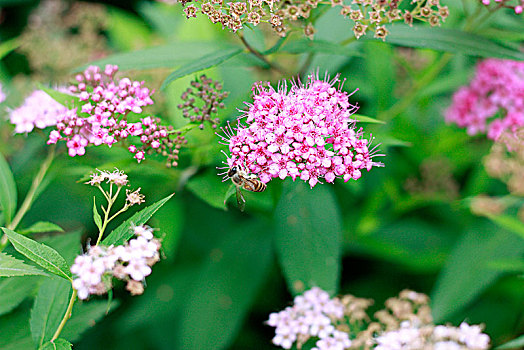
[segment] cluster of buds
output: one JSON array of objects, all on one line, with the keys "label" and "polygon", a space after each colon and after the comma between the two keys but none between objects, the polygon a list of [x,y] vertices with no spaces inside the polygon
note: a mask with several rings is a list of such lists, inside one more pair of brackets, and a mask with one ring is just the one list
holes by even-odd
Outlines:
[{"label": "cluster of buds", "polygon": [[483,5],[487,6],[494,5],[495,9],[502,8],[507,8],[512,9],[515,13],[516,14],[522,14],[524,9],[524,0],[479,0]]},{"label": "cluster of buds", "polygon": [[[399,7],[402,0],[354,0],[353,3],[357,4],[359,8],[355,8],[349,5],[342,7],[341,14],[354,21],[353,33],[357,39],[364,35],[369,30],[374,31],[374,37],[384,40],[389,33],[384,24],[399,21],[403,21],[408,25],[412,26],[414,20],[428,22],[432,26],[439,26],[448,17],[449,13],[447,6],[441,6],[439,0],[420,0],[410,1],[417,4],[410,10],[406,10],[402,11]],[[339,1],[342,6],[342,1],[338,0],[331,1]]]},{"label": "cluster of buds", "polygon": [[77,290],[79,299],[87,299],[91,294],[99,295],[104,294],[112,288],[112,277],[128,282],[126,288],[133,295],[143,294],[145,277],[151,274],[151,268],[155,263],[159,261],[159,250],[161,246],[160,241],[153,236],[153,230],[146,226],[136,226],[129,229],[134,231],[136,238],[130,240],[123,245],[117,246],[93,246],[89,247],[87,253],[76,257],[75,261],[71,268],[71,272],[77,276],[73,281],[73,287]]},{"label": "cluster of buds", "polygon": [[[253,87],[254,102],[239,120],[235,130],[229,126],[224,131],[223,141],[229,148],[227,167],[238,166],[258,176],[262,182],[267,183],[273,178],[284,179],[289,176],[294,180],[298,177],[313,187],[323,178],[332,184],[338,176],[346,181],[360,179],[362,170],[370,170],[375,166],[384,165],[373,161],[377,147],[369,149],[372,138],[364,140],[362,128],[356,130],[354,120],[350,119],[351,115],[356,112],[359,106],[350,104],[348,93],[341,91],[341,83],[337,89],[334,85],[339,81],[338,76],[331,80],[319,80],[318,76],[310,75],[306,84],[294,83],[288,92],[285,81],[276,91],[269,83],[256,83]],[[239,121],[245,117],[245,126]]]},{"label": "cluster of buds", "polygon": [[198,123],[200,129],[204,129],[204,123],[208,122],[215,130],[221,120],[216,116],[219,110],[225,108],[223,101],[230,93],[226,91],[222,92],[223,87],[222,84],[210,78],[207,78],[206,75],[202,75],[194,81],[191,81],[191,87],[182,93],[181,98],[184,102],[177,107],[182,110],[183,117],[188,118],[191,123]]},{"label": "cluster of buds", "polygon": [[213,23],[220,22],[224,27],[236,32],[247,23],[255,26],[262,22],[269,23],[278,35],[285,36],[291,27],[301,26],[306,37],[313,38],[315,31],[314,27],[307,20],[310,16],[311,11],[321,5],[341,6],[341,15],[348,17],[356,24],[352,30],[358,39],[369,30],[373,31],[376,38],[386,39],[388,32],[384,25],[396,21],[403,21],[411,26],[414,20],[428,21],[432,27],[439,25],[449,16],[448,7],[440,5],[440,0],[415,0],[410,3],[416,3],[413,9],[402,11],[399,7],[403,0],[353,0],[352,5],[344,5],[344,1],[338,0],[323,1],[317,0],[302,0],[284,1],[254,0],[231,2],[226,4],[221,0],[212,0],[208,2],[195,1],[200,7],[192,4],[184,8],[187,18],[194,17],[200,12],[208,16]]},{"label": "cluster of buds", "polygon": [[402,349],[413,350],[484,350],[488,348],[490,339],[482,330],[480,326],[463,323],[458,327],[433,324],[429,304],[429,299],[426,295],[408,290],[402,291],[398,297],[391,298],[386,301],[386,308],[375,313],[375,321],[371,321],[365,310],[374,302],[370,300],[357,298],[351,295],[330,298],[327,292],[315,287],[300,296],[295,297],[294,304],[280,312],[271,314],[267,323],[276,328],[273,344],[289,350],[295,343],[297,349],[301,349],[309,339],[315,339],[315,350],[339,349],[344,350],[353,349],[398,350]]},{"label": "cluster of buds", "polygon": [[524,126],[524,62],[498,59],[487,59],[482,61],[477,65],[475,75],[469,85],[460,88],[453,96],[453,102],[446,112],[445,118],[447,122],[454,123],[461,127],[465,127],[470,135],[487,132],[487,137],[496,141],[504,131],[513,133]]}]

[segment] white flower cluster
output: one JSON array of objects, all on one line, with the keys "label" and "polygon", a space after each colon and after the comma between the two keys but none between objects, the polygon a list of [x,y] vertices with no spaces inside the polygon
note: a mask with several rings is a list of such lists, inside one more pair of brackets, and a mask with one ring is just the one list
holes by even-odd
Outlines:
[{"label": "white flower cluster", "polygon": [[93,186],[97,186],[101,184],[101,183],[105,181],[108,183],[114,184],[118,186],[126,186],[128,183],[128,176],[124,172],[119,170],[115,168],[114,172],[105,171],[97,169],[97,172],[90,174],[91,180],[85,183]]},{"label": "white flower cluster", "polygon": [[290,349],[297,340],[297,344],[304,344],[309,338],[314,337],[319,338],[316,342],[316,346],[311,350],[343,350],[350,347],[351,342],[347,333],[340,331],[335,328],[335,321],[344,319],[344,306],[338,298],[330,299],[329,294],[318,287],[314,287],[300,296],[295,297],[293,306],[289,307],[277,313],[273,313],[269,315],[268,325],[276,328],[273,343],[285,349]]},{"label": "white flower cluster", "polygon": [[460,327],[456,327],[440,325],[434,327],[418,327],[409,321],[403,321],[399,329],[386,332],[376,338],[377,345],[374,350],[416,350],[420,349],[437,350],[481,350],[488,349],[490,340],[489,336],[483,333],[479,325],[469,325],[463,322]]},{"label": "white flower cluster", "polygon": [[100,295],[106,293],[112,286],[111,281],[112,277],[128,282],[127,289],[133,294],[142,294],[143,290],[143,282],[146,276],[151,274],[151,268],[159,259],[159,250],[161,246],[160,241],[154,238],[152,229],[146,226],[136,226],[132,228],[137,238],[132,239],[123,245],[106,247],[102,246],[93,246],[89,248],[87,253],[76,257],[74,264],[71,268],[71,272],[78,277],[73,281],[73,287],[77,290],[79,299],[86,299],[92,294]]}]

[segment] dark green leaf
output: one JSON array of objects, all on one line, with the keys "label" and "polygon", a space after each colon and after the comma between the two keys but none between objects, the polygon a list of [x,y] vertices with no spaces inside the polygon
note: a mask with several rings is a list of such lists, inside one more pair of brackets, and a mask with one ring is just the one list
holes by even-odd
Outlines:
[{"label": "dark green leaf", "polygon": [[53,232],[64,232],[64,230],[59,226],[53,223],[49,222],[39,221],[28,228],[21,230],[19,230],[19,233],[25,235],[34,233]]},{"label": "dark green leaf", "polygon": [[93,208],[93,213],[94,221],[96,225],[100,232],[102,229],[102,221],[101,217],[98,212],[98,210],[96,206],[96,197],[94,197]]},{"label": "dark green leaf", "polygon": [[16,209],[17,203],[17,191],[15,181],[9,165],[2,155],[0,153],[0,205],[2,209],[5,223],[8,224],[10,223],[14,215]]},{"label": "dark green leaf", "polygon": [[105,245],[118,245],[122,244],[131,238],[134,234],[131,229],[131,225],[143,225],[152,217],[154,213],[162,207],[174,194],[174,193],[166,197],[151,205],[136,213],[122,224],[110,233],[102,242]]},{"label": "dark green leaf", "polygon": [[313,190],[301,181],[284,183],[284,192],[275,211],[276,233],[276,247],[280,263],[288,284],[288,288],[294,294],[298,294],[309,288],[317,286],[333,294],[337,291],[340,273],[341,253],[341,219],[337,208],[335,199],[329,187],[325,186],[316,186]]},{"label": "dark green leaf", "polygon": [[233,57],[241,53],[243,49],[239,48],[231,48],[229,49],[222,49],[212,53],[196,59],[189,63],[181,67],[170,74],[163,83],[161,87],[162,91],[165,88],[174,81],[180,78],[193,73],[209,68],[216,66]]},{"label": "dark green leaf", "polygon": [[433,315],[437,323],[444,321],[474,300],[503,273],[490,268],[489,263],[500,259],[517,257],[524,253],[524,240],[516,235],[500,229],[491,224],[472,229],[461,238],[452,252],[446,265],[442,270],[432,293],[432,305]]},{"label": "dark green leaf", "polygon": [[51,342],[51,341],[47,342],[40,347],[39,350],[71,350],[73,345],[66,340],[61,338],[59,338]]},{"label": "dark green leaf", "polygon": [[191,177],[185,187],[199,198],[213,207],[224,210],[227,208],[224,200],[223,192],[228,183],[222,183],[220,176],[216,175],[216,170],[211,170]]},{"label": "dark green leaf", "polygon": [[23,261],[19,260],[0,251],[0,277],[8,277],[30,275],[46,275],[44,272],[31,265],[26,265]]},{"label": "dark green leaf", "polygon": [[68,264],[60,254],[54,249],[23,236],[11,230],[5,228],[1,228],[5,233],[16,250],[25,256],[50,272],[58,276],[71,281],[71,273]]},{"label": "dark green leaf", "polygon": [[31,312],[30,325],[33,340],[37,347],[41,346],[46,342],[52,338],[60,323],[66,311],[71,291],[71,283],[62,279],[54,278],[46,280],[41,286],[35,299],[34,305]]},{"label": "dark green leaf", "polygon": [[179,346],[173,347],[179,349],[206,349],[210,350],[227,348],[234,336],[238,331],[265,278],[272,260],[271,237],[268,233],[270,228],[263,226],[250,224],[239,227],[231,232],[217,247],[213,249],[198,276],[192,289],[189,299],[184,305],[180,327]]},{"label": "dark green leaf", "polygon": [[231,184],[226,193],[224,197],[224,206],[225,206],[229,198],[234,195],[237,191],[237,189],[235,185],[233,184]]},{"label": "dark green leaf", "polygon": [[32,341],[29,326],[28,317],[28,312],[13,312],[0,318],[0,328],[1,332],[0,341],[0,349],[5,350],[19,350],[34,349],[35,347]]},{"label": "dark green leaf", "polygon": [[508,215],[503,214],[501,215],[489,215],[488,218],[493,221],[497,225],[514,233],[518,235],[522,238],[524,238],[524,224],[519,220],[515,217]]},{"label": "dark green leaf", "polygon": [[524,348],[524,335],[521,336],[500,346],[496,348],[497,350],[510,349],[521,349],[523,346]]},{"label": "dark green leaf", "polygon": [[396,25],[389,28],[390,32],[386,38],[386,42],[403,46],[421,48],[426,48],[440,51],[465,54],[470,56],[489,57],[518,60],[524,60],[524,53],[510,47],[476,34],[464,32],[459,30],[436,27],[416,26],[410,27],[406,25]]},{"label": "dark green leaf", "polygon": [[[77,302],[74,306],[70,320],[69,319],[61,334],[61,336],[73,342],[79,340],[84,332],[95,326],[95,324],[105,316],[109,304],[105,301],[99,300],[92,300],[88,302]],[[119,304],[119,302],[115,300],[110,303],[111,309],[116,308]]]},{"label": "dark green leaf", "polygon": [[2,315],[9,312],[15,308],[24,300],[28,297],[36,290],[36,286],[39,279],[38,277],[28,276],[27,277],[5,278],[0,279],[0,315]]}]

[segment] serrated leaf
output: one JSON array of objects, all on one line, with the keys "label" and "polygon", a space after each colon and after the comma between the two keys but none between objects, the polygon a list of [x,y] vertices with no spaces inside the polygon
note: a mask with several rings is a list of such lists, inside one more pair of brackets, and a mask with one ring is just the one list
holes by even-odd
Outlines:
[{"label": "serrated leaf", "polygon": [[6,278],[0,279],[0,315],[6,314],[15,308],[24,300],[32,294],[36,290],[36,286],[40,278],[35,276],[26,276],[28,277]]},{"label": "serrated leaf", "polygon": [[14,215],[16,209],[17,203],[17,191],[16,186],[13,175],[8,163],[5,159],[1,153],[0,156],[0,206],[3,212],[4,220],[6,224],[10,223]]},{"label": "serrated leaf", "polygon": [[51,341],[47,342],[40,347],[39,350],[71,350],[72,348],[72,344],[66,340],[62,338],[58,338],[52,342]]},{"label": "serrated leaf", "polygon": [[502,259],[508,259],[521,256],[524,251],[524,240],[516,235],[501,229],[487,222],[486,225],[472,228],[459,240],[448,259],[446,266],[442,269],[432,293],[432,311],[436,324],[444,321],[470,303],[492,284],[503,272],[489,268],[490,262]]},{"label": "serrated leaf", "polygon": [[4,253],[0,252],[0,277],[9,277],[29,275],[48,275],[42,271],[31,265],[25,264],[24,262]]},{"label": "serrated leaf", "polygon": [[181,67],[173,72],[166,78],[161,87],[161,90],[164,90],[170,84],[174,81],[180,78],[193,73],[209,68],[216,66],[235,56],[239,54],[243,51],[241,48],[235,47],[237,48],[222,49],[212,53],[196,59],[189,63]]},{"label": "serrated leaf", "polygon": [[[107,315],[108,304],[106,301],[92,300],[88,302],[78,302],[73,306],[72,316],[68,321],[61,334],[61,336],[73,342],[79,340],[84,332],[85,332],[90,328],[94,327],[97,322]],[[120,304],[117,300],[113,300],[110,305],[112,310]]]},{"label": "serrated leaf", "polygon": [[2,229],[16,250],[31,260],[55,275],[71,281],[71,273],[68,265],[64,258],[54,249],[23,236],[13,231],[3,227]]},{"label": "serrated leaf", "polygon": [[102,221],[101,217],[98,212],[96,205],[96,197],[94,197],[93,208],[93,215],[94,221],[97,227],[101,232],[102,229]]},{"label": "serrated leaf", "polygon": [[521,336],[500,346],[496,348],[496,350],[513,349],[521,349],[523,346],[524,348],[524,335]]},{"label": "serrated leaf", "polygon": [[284,192],[276,208],[275,213],[276,230],[275,237],[276,248],[281,266],[288,285],[288,289],[294,294],[298,294],[312,287],[317,286],[333,294],[337,291],[340,272],[341,256],[341,220],[333,193],[325,186],[320,186],[310,189],[308,185],[301,182],[284,182]]},{"label": "serrated leaf", "polygon": [[118,245],[122,244],[131,238],[134,234],[131,229],[131,225],[143,225],[152,217],[154,213],[162,207],[174,194],[174,193],[166,197],[147,207],[136,213],[122,224],[110,233],[102,242],[103,245]]},{"label": "serrated leaf", "polygon": [[53,278],[44,281],[38,291],[31,314],[30,321],[30,327],[33,340],[36,346],[41,346],[46,342],[52,338],[62,319],[66,311],[72,287],[69,282],[62,279]]},{"label": "serrated leaf", "polygon": [[524,53],[517,50],[516,49],[476,34],[465,32],[460,30],[437,27],[417,26],[410,27],[406,25],[396,25],[389,28],[389,32],[385,42],[403,46],[431,49],[444,52],[459,53],[472,56],[485,57],[492,57],[505,59],[524,60]]},{"label": "serrated leaf", "polygon": [[64,230],[59,226],[51,222],[39,221],[32,225],[28,228],[22,230],[18,230],[20,234],[24,234],[25,235],[34,233],[53,232],[64,232]]},{"label": "serrated leaf", "polygon": [[79,97],[71,95],[40,85],[39,88],[42,90],[57,102],[64,106],[68,108],[72,108],[73,106],[77,106],[81,103]]}]

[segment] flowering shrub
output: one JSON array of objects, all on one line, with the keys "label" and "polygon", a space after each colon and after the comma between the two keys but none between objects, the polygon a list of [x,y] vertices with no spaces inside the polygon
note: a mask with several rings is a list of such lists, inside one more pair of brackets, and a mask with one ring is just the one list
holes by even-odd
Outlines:
[{"label": "flowering shrub", "polygon": [[246,125],[239,123],[236,129],[225,130],[227,136],[224,140],[228,146],[231,153],[227,160],[228,167],[246,166],[253,174],[257,174],[262,182],[267,183],[273,178],[283,179],[289,176],[294,180],[298,177],[313,187],[323,178],[332,183],[338,177],[342,177],[345,181],[360,179],[362,169],[370,170],[374,166],[382,166],[382,163],[374,162],[372,158],[379,155],[374,149],[369,149],[372,139],[364,139],[362,128],[356,129],[350,117],[359,107],[349,102],[349,95],[334,86],[339,80],[337,76],[332,81],[322,80],[312,75],[305,84],[294,83],[288,92],[285,81],[277,91],[269,84],[258,83],[253,86],[254,103],[249,105],[249,109],[239,121],[245,118]]}]

